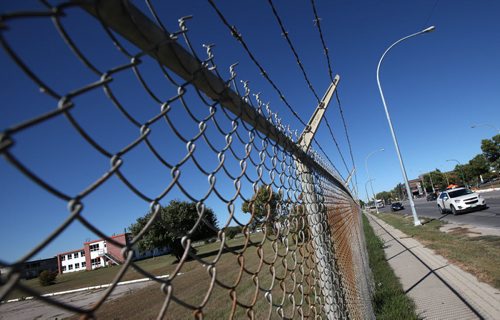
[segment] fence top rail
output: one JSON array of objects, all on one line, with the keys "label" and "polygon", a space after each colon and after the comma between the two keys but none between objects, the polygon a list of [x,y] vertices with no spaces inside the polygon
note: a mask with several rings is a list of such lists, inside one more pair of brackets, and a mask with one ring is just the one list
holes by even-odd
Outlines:
[{"label": "fence top rail", "polygon": [[198,59],[194,57],[172,37],[170,32],[156,24],[131,3],[127,0],[109,0],[105,1],[85,0],[86,1],[75,1],[85,10],[156,60],[174,72],[186,81],[190,82],[210,98],[219,102],[222,106],[265,135],[296,157],[302,162],[329,177],[341,189],[354,199],[352,193],[339,178],[335,176],[303,151],[300,146],[272,123],[267,120],[265,116],[245,101],[229,87],[228,83],[212,72]]}]

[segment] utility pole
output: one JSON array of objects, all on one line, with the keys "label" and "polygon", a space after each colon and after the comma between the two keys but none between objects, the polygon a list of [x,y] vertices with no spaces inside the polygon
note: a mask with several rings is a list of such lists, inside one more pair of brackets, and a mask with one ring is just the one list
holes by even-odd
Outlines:
[{"label": "utility pole", "polygon": [[432,178],[432,175],[430,171],[429,174],[432,190],[435,195],[435,190]]},{"label": "utility pole", "polygon": [[[298,174],[301,181],[304,198],[303,199],[305,205],[309,227],[311,233],[313,249],[315,254],[317,272],[321,275],[318,284],[325,300],[324,307],[324,312],[327,319],[336,319],[336,308],[344,306],[335,293],[341,285],[336,272],[335,267],[329,259],[332,248],[328,244],[328,234],[325,230],[326,212],[322,210],[317,196],[316,185],[314,180],[313,173],[307,165],[296,159]],[[329,87],[323,98],[310,119],[307,126],[302,133],[297,143],[302,150],[307,153],[335,90],[340,77],[337,75]]]}]

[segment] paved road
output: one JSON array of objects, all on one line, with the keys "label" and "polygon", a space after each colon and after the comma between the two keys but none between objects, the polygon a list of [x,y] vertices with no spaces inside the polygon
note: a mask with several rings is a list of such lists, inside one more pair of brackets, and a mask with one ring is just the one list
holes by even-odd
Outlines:
[{"label": "paved road", "polygon": [[[43,319],[48,319],[52,320],[63,319],[74,314],[71,312],[42,302],[42,300],[34,299],[24,301],[5,303],[0,305],[0,320],[20,320]],[[75,293],[66,294],[51,298],[81,308],[89,308],[99,300],[103,294],[105,289],[94,290]],[[107,301],[114,300],[149,285],[154,283],[150,281],[117,286],[112,292]]]},{"label": "paved road", "polygon": [[[468,224],[480,227],[493,228],[500,229],[500,191],[491,191],[493,192],[481,193],[481,196],[485,198],[488,208],[483,210],[465,213],[454,216],[450,214],[441,215],[438,211],[436,201],[432,201],[428,202],[424,199],[416,199],[415,204],[418,216],[421,217],[428,217],[461,224]],[[411,214],[409,203],[404,202],[405,209],[398,213]],[[386,206],[385,208],[379,209],[382,212],[390,212],[390,206]]]}]

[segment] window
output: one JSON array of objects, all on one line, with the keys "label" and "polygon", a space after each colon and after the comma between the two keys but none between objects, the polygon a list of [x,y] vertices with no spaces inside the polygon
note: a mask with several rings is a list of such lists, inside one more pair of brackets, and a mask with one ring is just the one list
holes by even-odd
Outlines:
[{"label": "window", "polygon": [[80,253],[81,258],[82,257],[85,257],[85,251],[82,250]]},{"label": "window", "polygon": [[85,268],[86,266],[86,262],[82,262],[81,265],[82,268]]},{"label": "window", "polygon": [[91,260],[92,266],[93,267],[100,266],[101,262],[101,259],[100,258],[96,258]]},{"label": "window", "polygon": [[76,269],[80,268],[80,264],[79,263],[75,263],[75,269]]},{"label": "window", "polygon": [[73,269],[73,265],[68,265],[68,270],[72,270]]},{"label": "window", "polygon": [[90,245],[89,247],[91,252],[98,251],[99,249],[99,245],[98,243],[96,244]]},{"label": "window", "polygon": [[460,190],[452,191],[448,192],[451,198],[454,198],[473,193],[471,190],[467,189],[458,189]]},{"label": "window", "polygon": [[72,254],[68,254],[67,257],[68,260],[71,260],[72,258]]},{"label": "window", "polygon": [[66,260],[66,256],[65,255],[61,255],[60,257],[61,261],[65,261]]},{"label": "window", "polygon": [[74,252],[74,257],[75,259],[78,258],[78,252],[76,252],[75,254]]},{"label": "window", "polygon": [[65,272],[67,268],[66,266],[62,266],[62,271]]}]

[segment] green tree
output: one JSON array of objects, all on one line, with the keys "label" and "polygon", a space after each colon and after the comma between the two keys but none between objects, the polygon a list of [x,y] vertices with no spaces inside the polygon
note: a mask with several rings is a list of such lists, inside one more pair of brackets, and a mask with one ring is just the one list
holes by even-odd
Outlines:
[{"label": "green tree", "polygon": [[384,203],[388,203],[392,198],[392,194],[391,192],[383,191],[376,194],[377,201],[378,200],[384,200]]},{"label": "green tree", "polygon": [[[217,219],[212,209],[205,207],[202,212],[198,212],[196,203],[176,200],[172,200],[167,206],[160,208],[160,211],[152,224],[142,237],[138,244],[141,250],[149,250],[166,246],[170,247],[178,259],[183,255],[184,249],[181,244],[180,239],[188,233],[195,225],[200,216],[203,212],[203,217],[199,224],[190,237],[194,241],[206,239],[215,236],[218,223]],[[145,216],[138,218],[136,222],[129,227],[130,232],[135,236],[141,231],[152,218],[154,212],[148,212]]]},{"label": "green tree", "polygon": [[251,221],[249,225],[251,229],[255,229],[259,224],[264,223],[270,225],[278,218],[278,205],[281,200],[281,196],[277,193],[273,191],[271,186],[267,185],[261,185],[253,196],[251,200],[245,201],[242,205],[242,211],[252,215]]},{"label": "green tree", "polygon": [[399,182],[393,190],[391,190],[392,198],[396,200],[402,201],[405,197],[406,199],[406,190],[404,184],[400,183]]},{"label": "green tree", "polygon": [[485,158],[495,170],[498,174],[500,171],[500,133],[491,138],[493,139],[488,139],[482,140],[481,145],[481,149]]},{"label": "green tree", "polygon": [[232,239],[237,235],[237,234],[242,233],[242,227],[240,226],[231,226],[226,228],[225,227],[224,231],[226,235],[227,238]]},{"label": "green tree", "polygon": [[479,176],[489,172],[490,165],[488,161],[484,155],[483,154],[479,154],[469,161],[468,166],[469,177],[474,180],[472,182],[477,184],[480,180]]}]

